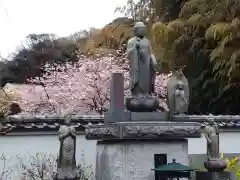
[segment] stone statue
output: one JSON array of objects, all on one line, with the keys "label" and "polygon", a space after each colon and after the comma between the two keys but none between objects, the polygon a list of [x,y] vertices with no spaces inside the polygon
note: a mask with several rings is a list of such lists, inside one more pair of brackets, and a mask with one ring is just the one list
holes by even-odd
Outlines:
[{"label": "stone statue", "polygon": [[210,172],[220,172],[224,170],[227,166],[227,164],[225,160],[220,159],[219,144],[219,129],[218,125],[214,122],[214,120],[210,118],[208,121],[209,124],[205,127],[204,131],[205,137],[207,141],[207,160],[208,161],[204,162],[204,167]]},{"label": "stone statue", "polygon": [[214,159],[219,159],[219,130],[218,126],[213,120],[209,120],[209,125],[206,126],[204,131],[205,137],[207,141],[207,153],[208,161]]},{"label": "stone statue", "polygon": [[177,83],[175,93],[175,113],[179,114],[183,114],[187,112],[188,110],[188,99],[185,97],[184,84],[180,79]]},{"label": "stone statue", "polygon": [[130,63],[130,85],[131,91],[133,96],[143,95],[147,95],[153,93],[154,91],[155,82],[155,78],[157,67],[157,63],[154,55],[149,41],[146,37],[146,26],[141,22],[137,22],[134,27],[134,34],[135,36],[128,41],[126,54],[127,52],[127,58],[129,59]]},{"label": "stone statue", "polygon": [[181,69],[174,71],[173,73],[169,80],[167,84],[167,101],[170,115],[170,119],[173,115],[177,115],[186,114],[188,110],[189,100],[189,87],[188,82]]},{"label": "stone statue", "polygon": [[155,88],[155,80],[157,68],[157,63],[154,55],[149,41],[146,37],[146,28],[145,24],[141,22],[137,22],[134,27],[134,34],[135,36],[128,41],[127,48],[126,52],[130,67],[130,86],[132,98],[127,98],[126,102],[126,106],[129,111],[136,112],[149,112],[156,111],[159,106],[159,103],[156,97],[153,96]]},{"label": "stone statue", "polygon": [[60,146],[59,154],[57,162],[57,173],[55,179],[56,180],[76,180],[78,179],[77,175],[76,162],[76,156],[75,158],[76,150],[76,137],[75,128],[71,126],[70,127],[71,121],[70,117],[65,120],[65,125],[61,126],[58,132],[59,136]]}]

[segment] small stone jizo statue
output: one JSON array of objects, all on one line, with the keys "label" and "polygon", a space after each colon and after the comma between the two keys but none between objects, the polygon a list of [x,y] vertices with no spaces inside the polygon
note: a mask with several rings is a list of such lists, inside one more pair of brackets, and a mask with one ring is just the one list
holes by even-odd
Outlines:
[{"label": "small stone jizo statue", "polygon": [[208,160],[212,160],[219,159],[219,153],[220,155],[219,148],[219,130],[218,125],[212,120],[208,120],[209,124],[205,127],[204,134],[207,141],[207,154]]},{"label": "small stone jizo statue", "polygon": [[172,75],[168,81],[167,86],[167,99],[170,116],[171,117],[174,115],[181,115],[186,114],[188,110],[189,100],[189,87],[188,82],[181,69],[178,70],[174,71]]},{"label": "small stone jizo statue", "polygon": [[186,113],[188,109],[188,100],[185,95],[184,83],[180,80],[177,83],[177,84],[175,92],[175,113],[182,114]]},{"label": "small stone jizo statue", "polygon": [[59,154],[57,162],[57,173],[55,179],[56,180],[77,180],[78,176],[77,178],[76,159],[76,137],[75,128],[70,125],[71,123],[71,119],[69,118],[68,117],[65,121],[65,125],[60,126],[60,128],[58,132],[59,136],[60,146]]},{"label": "small stone jizo statue", "polygon": [[133,96],[137,96],[142,95],[146,96],[154,92],[155,80],[156,73],[157,67],[157,63],[154,55],[152,49],[150,42],[146,37],[147,30],[145,24],[141,22],[137,22],[134,27],[134,37],[133,37],[128,41],[126,54],[127,52],[127,58],[129,59],[130,67],[130,85],[131,91]]},{"label": "small stone jizo statue", "polygon": [[220,160],[219,142],[219,128],[217,124],[215,123],[213,119],[208,119],[208,123],[209,123],[205,128],[204,132],[206,140],[207,140],[207,160],[208,161],[204,162],[204,167],[210,172],[220,172],[224,170],[227,166],[226,161],[221,159]]}]

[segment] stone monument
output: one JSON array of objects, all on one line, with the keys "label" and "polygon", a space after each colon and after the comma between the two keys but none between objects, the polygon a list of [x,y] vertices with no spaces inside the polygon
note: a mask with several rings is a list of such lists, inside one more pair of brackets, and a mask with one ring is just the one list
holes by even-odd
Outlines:
[{"label": "stone monument", "polygon": [[146,37],[146,26],[141,22],[137,22],[134,27],[134,34],[135,36],[128,41],[126,54],[129,60],[130,70],[130,86],[132,97],[126,100],[126,106],[129,111],[138,112],[148,112],[155,111],[158,107],[159,103],[156,97],[152,96],[155,88],[155,80],[157,65],[155,57],[153,53],[152,48],[149,41]]},{"label": "stone monument", "polygon": [[208,125],[205,127],[204,132],[205,137],[207,141],[207,160],[204,164],[204,167],[209,171],[207,172],[202,172],[200,171],[196,173],[196,179],[199,180],[205,179],[214,180],[235,180],[235,175],[229,172],[224,171],[224,170],[227,166],[226,162],[225,161],[220,159],[219,144],[219,128],[217,124],[215,123],[213,119],[209,119],[208,121]]},{"label": "stone monument", "polygon": [[[154,168],[157,162],[156,157],[163,157],[169,164],[174,157],[182,164],[188,165],[188,142],[187,138],[197,138],[201,136],[201,125],[195,122],[176,122],[170,121],[168,112],[161,112],[157,111],[159,103],[157,98],[153,96],[155,82],[155,73],[157,69],[155,57],[152,52],[150,43],[145,36],[146,27],[142,22],[138,22],[134,27],[134,31],[135,37],[129,40],[127,49],[127,53],[130,64],[130,79],[131,97],[126,99],[126,110],[124,110],[123,75],[118,73],[113,74],[112,78],[110,94],[110,109],[108,113],[104,114],[104,119],[105,123],[102,125],[93,125],[89,126],[85,129],[86,139],[91,140],[97,140],[96,175],[96,180],[154,180],[154,172],[150,170]],[[180,82],[176,87],[176,95],[180,100],[184,100],[186,94],[182,84]],[[183,108],[182,101],[179,106],[179,109]],[[185,112],[185,108],[184,110],[179,112]]]},{"label": "stone monument", "polygon": [[60,128],[58,132],[59,135],[60,147],[59,153],[57,161],[57,171],[56,175],[54,179],[57,180],[78,180],[78,177],[76,165],[76,156],[75,158],[76,152],[76,139],[75,128],[70,125],[71,123],[71,119],[69,118],[68,117],[65,121],[65,125],[60,126]]},{"label": "stone monument", "polygon": [[182,71],[182,69],[176,69],[173,73],[169,80],[167,84],[167,99],[169,110],[170,120],[173,115],[183,115],[187,114],[188,110],[189,98],[189,87],[188,82]]}]

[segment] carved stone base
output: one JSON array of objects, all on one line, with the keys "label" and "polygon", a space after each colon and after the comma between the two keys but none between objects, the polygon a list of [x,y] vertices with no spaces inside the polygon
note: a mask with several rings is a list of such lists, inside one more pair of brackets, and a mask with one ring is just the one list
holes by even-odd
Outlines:
[{"label": "carved stone base", "polygon": [[182,122],[155,122],[137,121],[135,122],[121,122],[109,124],[108,126],[102,125],[95,125],[86,127],[85,131],[86,139],[91,140],[112,140],[133,139],[145,139],[154,140],[152,139],[158,140],[173,139],[196,138],[201,137],[201,127],[198,123]]},{"label": "carved stone base", "polygon": [[80,175],[77,173],[77,169],[73,170],[64,170],[60,169],[56,174],[54,180],[79,180]]},{"label": "carved stone base", "polygon": [[169,117],[169,113],[167,112],[135,112],[125,111],[123,114],[123,120],[121,121],[117,120],[119,119],[114,119],[109,112],[104,113],[104,120],[106,124],[109,124],[110,121],[111,123],[118,122],[122,122],[139,121],[168,121]]},{"label": "carved stone base", "polygon": [[219,159],[213,159],[211,160],[210,160],[206,162],[204,162],[204,167],[210,172],[220,172],[224,170],[227,166],[226,161]]},{"label": "carved stone base", "polygon": [[236,178],[235,174],[228,172],[222,171],[224,172],[204,172],[198,171],[200,172],[196,172],[196,180],[236,180]]},{"label": "carved stone base", "polygon": [[154,171],[150,171],[154,166],[154,154],[167,154],[167,159],[168,163],[171,163],[173,158],[176,158],[177,162],[188,165],[188,144],[187,140],[170,140],[166,141],[150,140],[123,140],[117,141],[114,140],[110,141],[98,141],[97,146],[96,171],[96,179],[99,180],[155,180],[155,176]]},{"label": "carved stone base", "polygon": [[153,96],[142,96],[138,97],[134,97],[128,98],[126,100],[126,104],[127,110],[131,111],[132,112],[152,112],[157,110],[159,106],[159,102],[157,98]]}]

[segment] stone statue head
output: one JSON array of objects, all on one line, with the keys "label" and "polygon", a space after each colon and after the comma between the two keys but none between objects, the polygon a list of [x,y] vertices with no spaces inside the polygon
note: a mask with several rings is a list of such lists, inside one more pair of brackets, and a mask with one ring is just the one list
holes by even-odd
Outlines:
[{"label": "stone statue head", "polygon": [[184,90],[184,83],[182,81],[178,81],[177,84],[177,89],[182,90]]},{"label": "stone statue head", "polygon": [[71,123],[71,118],[67,117],[64,122],[66,126],[67,124],[69,126]]},{"label": "stone statue head", "polygon": [[181,79],[181,78],[183,75],[183,73],[181,69],[178,69],[174,71],[175,76],[179,79]]},{"label": "stone statue head", "polygon": [[146,36],[147,33],[146,26],[143,22],[138,22],[134,25],[133,29],[134,33],[134,35],[138,37],[142,37]]},{"label": "stone statue head", "polygon": [[215,125],[215,122],[213,118],[208,118],[210,119],[207,119],[208,124],[211,126]]}]

